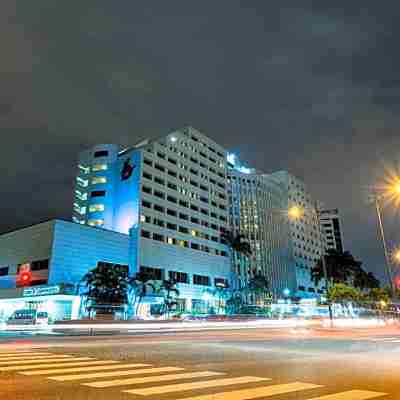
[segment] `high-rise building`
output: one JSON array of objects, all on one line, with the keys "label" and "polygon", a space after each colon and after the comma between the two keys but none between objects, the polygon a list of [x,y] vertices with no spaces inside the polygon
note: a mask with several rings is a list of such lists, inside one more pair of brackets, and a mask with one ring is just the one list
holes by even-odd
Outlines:
[{"label": "high-rise building", "polygon": [[235,155],[228,154],[228,174],[230,209],[230,229],[236,234],[243,234],[251,246],[252,254],[250,258],[235,253],[233,260],[235,275],[235,285],[239,288],[245,287],[256,273],[264,276],[269,280],[270,289],[275,296],[282,297],[283,293],[288,289],[293,295],[297,290],[294,256],[290,245],[289,224],[285,214],[281,210],[287,210],[287,197],[282,189],[282,185],[269,176],[259,172],[254,169],[243,166]]},{"label": "high-rise building", "polygon": [[221,242],[220,233],[228,228],[228,201],[226,177],[226,150],[193,128],[186,128],[169,134],[160,139],[144,141],[130,148],[124,150],[112,145],[100,145],[82,153],[80,157],[76,182],[73,218],[75,222],[131,235],[131,269],[133,273],[140,270],[149,272],[158,279],[174,278],[179,284],[183,299],[182,309],[203,308],[202,293],[207,288],[211,289],[221,283],[228,285],[231,279],[231,266],[227,246]]},{"label": "high-rise building", "polygon": [[341,253],[344,251],[342,232],[340,220],[339,209],[331,209],[329,210],[320,210],[320,218],[321,228],[324,235],[325,246],[326,250],[336,250]]},{"label": "high-rise building", "polygon": [[321,258],[324,251],[324,240],[320,225],[316,208],[317,202],[308,191],[305,184],[302,181],[286,171],[279,171],[269,175],[274,181],[280,183],[285,199],[283,202],[286,206],[285,210],[289,210],[293,207],[298,207],[302,211],[299,218],[289,219],[289,228],[290,244],[294,257],[297,286],[297,292],[300,297],[312,297],[323,293],[323,288],[314,284],[311,279],[311,270]]}]

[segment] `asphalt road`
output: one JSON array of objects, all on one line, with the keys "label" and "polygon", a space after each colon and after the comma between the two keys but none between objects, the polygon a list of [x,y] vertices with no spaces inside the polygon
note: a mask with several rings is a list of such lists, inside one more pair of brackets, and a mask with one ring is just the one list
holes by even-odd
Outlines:
[{"label": "asphalt road", "polygon": [[257,329],[234,331],[202,332],[129,335],[73,336],[15,336],[11,335],[0,337],[0,400],[77,400],[90,399],[101,400],[138,399],[161,400],[173,399],[202,400],[235,400],[258,399],[285,400],[335,400],[400,399],[400,329],[392,328],[348,331],[340,330],[331,331],[301,328],[273,330]]}]

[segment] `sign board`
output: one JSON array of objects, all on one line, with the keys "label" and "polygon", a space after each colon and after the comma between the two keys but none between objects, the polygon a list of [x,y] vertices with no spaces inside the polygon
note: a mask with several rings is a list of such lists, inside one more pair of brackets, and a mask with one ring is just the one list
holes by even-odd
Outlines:
[{"label": "sign board", "polygon": [[52,295],[60,293],[60,288],[57,284],[56,286],[38,287],[32,287],[24,288],[23,293],[23,297],[37,296]]}]

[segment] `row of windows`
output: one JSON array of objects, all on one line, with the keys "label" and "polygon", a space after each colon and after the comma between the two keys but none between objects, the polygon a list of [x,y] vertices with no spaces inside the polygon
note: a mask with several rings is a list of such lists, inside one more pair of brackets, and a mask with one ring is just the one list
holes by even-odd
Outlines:
[{"label": "row of windows", "polygon": [[173,237],[169,237],[159,233],[153,233],[149,231],[145,230],[141,230],[141,236],[144,238],[172,245],[176,245],[185,248],[190,248],[194,250],[202,251],[211,254],[226,257],[228,256],[227,252],[212,248],[206,245],[201,244],[193,242],[186,240],[177,239]]},{"label": "row of windows", "polygon": [[[316,292],[315,288],[311,287],[309,287],[307,291],[311,293],[315,293]],[[303,286],[299,286],[298,289],[300,291],[306,291],[306,288]],[[318,289],[317,291],[320,295],[321,293],[322,295],[323,291],[322,289]]]},{"label": "row of windows", "polygon": [[[165,270],[161,268],[151,267],[145,266],[141,266],[140,271],[145,273],[149,275],[152,279],[157,280],[161,280],[165,279]],[[169,279],[173,280],[177,283],[181,283],[190,284],[190,279],[189,274],[185,272],[175,271],[168,271]],[[203,275],[193,274],[192,281],[194,285],[211,286],[211,279],[208,275]],[[227,279],[223,278],[214,278],[214,285],[217,287],[229,287],[229,283]]]},{"label": "row of windows", "polygon": [[[150,187],[145,185],[142,186],[142,191],[148,194],[153,195],[164,200],[166,199],[170,202],[177,204],[178,200],[176,197],[169,195],[161,191]],[[182,187],[177,187],[177,191],[183,195],[195,200],[202,202],[209,205],[209,199],[197,193],[189,191]],[[211,199],[211,204],[215,207],[225,211],[227,206],[218,203]],[[156,177],[155,179],[160,179]]]},{"label": "row of windows", "polygon": [[[183,200],[179,200],[178,205],[201,213],[224,222],[227,222],[227,217],[220,215],[219,217],[215,212],[210,212],[206,209],[200,208],[195,204],[191,204],[187,201]],[[142,200],[142,207],[150,209],[154,209],[156,211],[160,213],[165,214],[165,213],[170,216],[176,217],[179,215],[177,210],[167,208],[158,204],[153,204],[146,200]]]},{"label": "row of windows", "polygon": [[206,143],[204,142],[195,135],[191,134],[188,133],[190,132],[184,131],[184,135],[187,137],[188,137],[195,142],[198,143],[204,147],[208,148],[208,150],[216,154],[221,157],[224,157],[224,154],[210,146]]},{"label": "row of windows", "polygon": [[[210,235],[195,229],[190,229],[184,226],[179,226],[173,223],[164,221],[156,217],[152,218],[146,215],[141,215],[140,220],[145,223],[151,224],[151,223],[157,226],[185,234],[189,234],[194,237],[197,237],[202,239],[209,240],[216,242],[220,242],[224,244],[223,240],[219,239],[219,237]],[[196,221],[196,223],[201,222],[196,218],[192,217],[189,219],[193,222]],[[203,223],[208,225],[208,222],[202,221]],[[219,228],[215,225],[216,230]],[[186,215],[185,217],[190,218]]]},{"label": "row of windows", "polygon": [[[170,176],[174,177],[174,178],[178,179],[178,175],[176,171],[167,168],[160,164],[156,163],[154,163],[153,168],[161,172],[166,173]],[[204,179],[207,175],[203,175],[205,174],[199,172],[198,170],[193,168],[189,168],[186,164],[180,163],[178,163],[177,167],[181,170],[190,172],[192,175],[199,176]],[[223,183],[219,182],[218,182],[210,177],[208,180],[211,184],[218,185],[220,188],[225,189],[225,185]],[[225,175],[221,173],[217,173],[213,168],[210,168],[209,171],[212,172],[217,175],[224,179],[225,179]],[[151,163],[151,161],[147,162]],[[182,176],[181,174],[180,177]]]}]

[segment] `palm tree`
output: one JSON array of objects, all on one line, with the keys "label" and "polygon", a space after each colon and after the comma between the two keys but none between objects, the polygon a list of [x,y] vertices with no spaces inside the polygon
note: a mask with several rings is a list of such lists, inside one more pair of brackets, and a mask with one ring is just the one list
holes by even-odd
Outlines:
[{"label": "palm tree", "polygon": [[112,267],[104,265],[98,265],[97,267],[87,273],[82,279],[79,285],[83,285],[86,291],[82,293],[90,303],[90,307],[94,308],[97,306],[109,306],[126,304],[127,300],[128,282],[128,272],[127,268],[119,265],[113,265]]},{"label": "palm tree", "polygon": [[239,233],[235,235],[235,232],[229,231],[223,231],[221,234],[221,238],[233,252],[239,253],[249,258],[252,254],[250,243],[246,240],[243,240],[246,238],[245,235]]},{"label": "palm tree", "polygon": [[[327,277],[331,284],[340,283],[346,284],[352,279],[354,279],[356,275],[360,271],[362,263],[353,257],[350,252],[339,252],[333,249],[329,249],[324,257],[325,257]],[[316,265],[310,270],[311,278],[316,285],[322,280],[324,280],[324,274],[322,262],[321,258]]]},{"label": "palm tree", "polygon": [[269,282],[267,278],[263,275],[260,273],[255,273],[248,283],[247,288],[247,290],[256,298],[260,298],[258,297],[263,296],[265,297],[265,294],[268,293],[269,287]]},{"label": "palm tree", "polygon": [[143,299],[149,293],[149,289],[156,290],[156,286],[154,283],[153,276],[149,273],[142,271],[138,271],[134,276],[129,279],[128,283],[132,292],[134,293],[135,297],[136,304],[135,311],[135,315],[137,315],[139,307]]},{"label": "palm tree", "polygon": [[180,293],[176,286],[176,283],[174,279],[170,279],[166,280],[163,280],[161,284],[160,289],[164,294],[164,304],[165,312],[168,319],[169,315],[169,314],[171,310],[177,303],[176,299],[179,295]]},{"label": "palm tree", "polygon": [[355,272],[353,280],[353,285],[361,290],[378,288],[380,287],[380,283],[379,281],[372,272],[366,272],[361,268],[360,268]]}]

